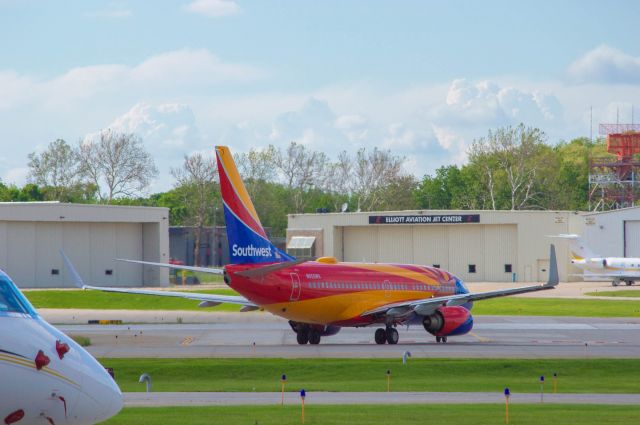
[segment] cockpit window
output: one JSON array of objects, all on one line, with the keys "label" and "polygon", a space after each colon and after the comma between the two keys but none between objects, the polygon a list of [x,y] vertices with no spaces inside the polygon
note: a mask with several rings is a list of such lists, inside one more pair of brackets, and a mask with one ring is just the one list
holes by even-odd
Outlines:
[{"label": "cockpit window", "polygon": [[0,314],[5,313],[11,313],[34,314],[29,304],[12,282],[7,277],[0,274]]}]

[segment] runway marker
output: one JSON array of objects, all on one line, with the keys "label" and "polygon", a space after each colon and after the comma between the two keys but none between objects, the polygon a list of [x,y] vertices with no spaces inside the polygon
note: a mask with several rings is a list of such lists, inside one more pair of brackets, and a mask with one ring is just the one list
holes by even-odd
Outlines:
[{"label": "runway marker", "polygon": [[483,337],[480,336],[473,332],[469,332],[469,336],[470,335],[476,338],[479,342],[486,343],[491,342],[491,339]]},{"label": "runway marker", "polygon": [[193,342],[194,340],[194,338],[190,336],[188,336],[183,339],[181,343],[182,346],[186,346]]}]

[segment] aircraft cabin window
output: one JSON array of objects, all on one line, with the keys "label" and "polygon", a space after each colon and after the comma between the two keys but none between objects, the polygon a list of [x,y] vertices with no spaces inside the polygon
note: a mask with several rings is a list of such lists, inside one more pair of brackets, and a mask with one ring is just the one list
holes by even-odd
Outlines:
[{"label": "aircraft cabin window", "polygon": [[512,273],[512,264],[505,264],[504,267],[505,273]]},{"label": "aircraft cabin window", "polygon": [[476,265],[474,264],[469,264],[468,267],[468,273],[476,273]]}]

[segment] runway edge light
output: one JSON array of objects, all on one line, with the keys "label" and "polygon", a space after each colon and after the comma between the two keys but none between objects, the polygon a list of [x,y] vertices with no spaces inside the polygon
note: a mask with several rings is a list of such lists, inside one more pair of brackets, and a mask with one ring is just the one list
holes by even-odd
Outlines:
[{"label": "runway edge light", "polygon": [[305,421],[305,411],[304,413],[305,401],[306,393],[304,389],[301,389],[300,393],[301,401],[301,421],[303,425]]},{"label": "runway edge light", "polygon": [[544,375],[541,375],[540,378],[540,402],[543,403],[544,399],[544,382],[545,380]]},{"label": "runway edge light", "polygon": [[509,424],[509,403],[510,391],[508,387],[507,386],[504,390],[505,400],[505,424]]},{"label": "runway edge light", "polygon": [[286,379],[286,374],[282,374],[281,379],[282,396],[281,399],[281,405],[284,405],[284,391]]}]

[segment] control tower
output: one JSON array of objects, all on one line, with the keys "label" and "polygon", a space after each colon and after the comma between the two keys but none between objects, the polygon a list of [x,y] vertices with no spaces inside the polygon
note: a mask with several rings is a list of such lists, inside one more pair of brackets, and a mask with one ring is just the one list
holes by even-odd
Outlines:
[{"label": "control tower", "polygon": [[636,201],[640,201],[640,162],[636,157],[640,152],[640,124],[600,124],[599,129],[600,135],[606,136],[606,148],[608,153],[615,155],[615,157],[595,157],[590,159],[589,179],[589,207],[590,211],[616,209],[634,206]]}]

